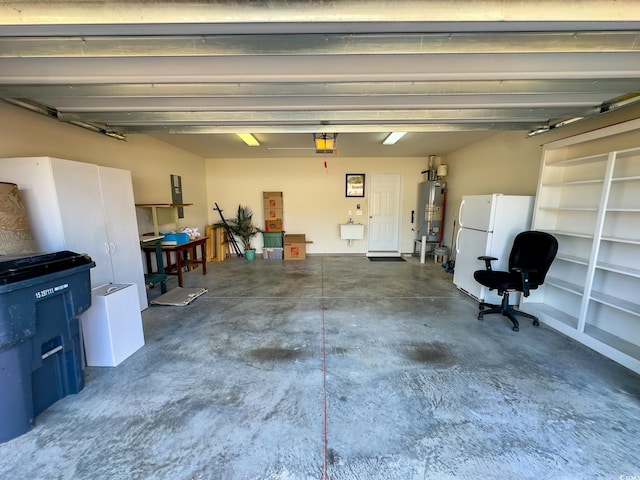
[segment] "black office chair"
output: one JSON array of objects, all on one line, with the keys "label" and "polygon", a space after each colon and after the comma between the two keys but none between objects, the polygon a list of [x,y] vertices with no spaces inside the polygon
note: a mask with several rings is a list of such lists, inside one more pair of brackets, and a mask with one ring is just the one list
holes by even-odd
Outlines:
[{"label": "black office chair", "polygon": [[519,324],[515,316],[518,315],[533,319],[533,325],[539,326],[539,322],[536,316],[514,309],[509,303],[509,292],[514,291],[522,292],[525,297],[529,296],[530,290],[535,289],[542,284],[558,250],[558,242],[553,236],[545,232],[533,231],[527,231],[519,234],[515,237],[508,264],[509,271],[493,271],[491,264],[491,260],[498,260],[494,257],[482,256],[477,259],[485,261],[486,270],[479,270],[474,272],[474,277],[476,281],[492,290],[496,289],[502,297],[501,305],[496,305],[480,302],[478,319],[483,320],[484,315],[498,313],[509,318],[513,324],[513,331],[519,331]]}]

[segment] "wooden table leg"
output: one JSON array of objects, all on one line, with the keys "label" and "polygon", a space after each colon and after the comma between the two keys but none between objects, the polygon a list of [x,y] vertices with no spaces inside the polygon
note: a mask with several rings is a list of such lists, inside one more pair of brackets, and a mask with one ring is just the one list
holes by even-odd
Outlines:
[{"label": "wooden table leg", "polygon": [[149,251],[144,250],[145,256],[146,257],[147,273],[151,274],[152,272],[151,259],[151,255]]},{"label": "wooden table leg", "polygon": [[181,252],[176,252],[176,266],[177,270],[178,282],[179,287],[183,287],[182,266],[182,257]]},{"label": "wooden table leg", "polygon": [[201,245],[202,264],[203,268],[203,275],[206,275],[207,251],[206,253],[206,242],[203,242]]}]

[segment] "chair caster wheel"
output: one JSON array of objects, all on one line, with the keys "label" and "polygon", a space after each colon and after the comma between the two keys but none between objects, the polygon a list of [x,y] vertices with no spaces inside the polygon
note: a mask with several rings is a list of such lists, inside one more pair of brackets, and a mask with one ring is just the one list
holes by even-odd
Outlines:
[{"label": "chair caster wheel", "polygon": [[540,324],[538,320],[537,319],[533,321],[533,325],[537,327],[539,327]]},{"label": "chair caster wheel", "polygon": [[515,332],[519,332],[519,327],[515,326],[511,329]]},{"label": "chair caster wheel", "polygon": [[479,321],[483,321],[483,316],[479,314],[477,318]]}]

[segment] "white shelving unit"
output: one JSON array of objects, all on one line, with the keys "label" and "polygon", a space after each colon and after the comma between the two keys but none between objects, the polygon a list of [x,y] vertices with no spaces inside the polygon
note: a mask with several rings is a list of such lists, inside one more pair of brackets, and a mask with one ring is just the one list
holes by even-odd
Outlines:
[{"label": "white shelving unit", "polygon": [[548,144],[544,149],[532,228],[552,233],[559,241],[559,251],[543,286],[523,300],[523,309],[539,316],[541,321],[640,374],[640,124],[638,120]]},{"label": "white shelving unit", "polygon": [[178,210],[181,207],[190,206],[193,204],[179,203],[173,203],[169,204],[135,204],[136,207],[141,208],[147,208],[151,210],[154,229],[154,235],[159,235],[159,210],[170,210],[172,214],[173,223],[176,231],[180,229],[180,223],[179,219]]}]

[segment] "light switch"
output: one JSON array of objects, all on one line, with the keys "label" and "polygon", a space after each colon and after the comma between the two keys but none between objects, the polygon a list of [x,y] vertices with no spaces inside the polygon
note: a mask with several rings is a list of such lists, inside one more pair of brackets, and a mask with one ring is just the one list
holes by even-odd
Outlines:
[{"label": "light switch", "polygon": [[348,210],[348,215],[351,216],[352,214],[352,210]]},{"label": "light switch", "polygon": [[362,216],[363,214],[362,210],[357,210],[356,212],[356,216]]}]

